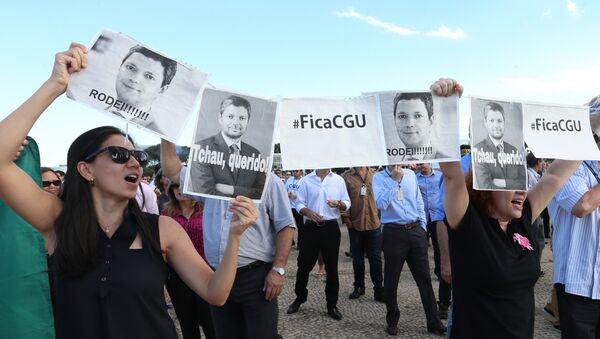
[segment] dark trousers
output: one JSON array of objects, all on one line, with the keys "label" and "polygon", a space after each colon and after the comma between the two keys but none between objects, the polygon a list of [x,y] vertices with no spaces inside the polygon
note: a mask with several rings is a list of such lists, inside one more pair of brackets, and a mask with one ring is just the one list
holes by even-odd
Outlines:
[{"label": "dark trousers", "polygon": [[383,250],[385,262],[384,269],[384,296],[387,310],[386,319],[388,326],[397,326],[400,314],[397,301],[397,291],[400,275],[405,261],[406,261],[418,287],[421,299],[429,326],[434,326],[440,323],[437,307],[431,281],[427,251],[428,244],[426,231],[419,226],[413,228],[409,230],[402,226],[395,224],[385,224],[383,227]]},{"label": "dark trousers", "polygon": [[242,338],[255,339],[277,339],[278,313],[278,306],[276,297],[270,301],[266,300],[263,288],[265,279],[271,268],[272,263],[256,262],[244,267],[238,268],[232,289],[224,306],[211,306],[211,311],[216,332],[217,338],[236,339]]},{"label": "dark trousers", "polygon": [[374,286],[374,290],[379,293],[383,293],[383,276],[381,250],[382,244],[382,237],[381,226],[376,229],[364,231],[359,231],[352,229],[348,229],[352,254],[354,277],[354,287],[365,288],[365,274],[364,255],[366,251],[369,263],[371,280]]},{"label": "dark trousers", "polygon": [[170,297],[181,328],[182,334],[184,339],[201,339],[201,335],[199,326],[201,326],[205,335],[209,339],[216,338],[212,318],[210,311],[209,304],[200,297],[183,282],[175,272],[171,270],[166,285]]},{"label": "dark trousers", "polygon": [[543,222],[541,217],[539,217],[533,221],[532,224],[533,225],[535,230],[536,230],[535,239],[537,246],[539,255],[538,256],[538,262],[541,263],[542,252],[545,246],[545,238]]},{"label": "dark trousers", "polygon": [[328,309],[337,305],[339,289],[338,264],[338,255],[340,243],[340,233],[339,226],[336,220],[329,220],[320,224],[310,221],[306,222],[302,227],[299,227],[298,240],[299,253],[298,256],[298,268],[295,286],[295,293],[299,301],[306,302],[308,293],[307,285],[310,272],[316,262],[320,251],[322,255],[326,272],[326,285],[325,289],[327,305]]},{"label": "dark trousers", "polygon": [[449,305],[451,300],[451,285],[444,280],[441,276],[440,256],[440,252],[437,234],[437,227],[436,222],[428,222],[427,228],[432,240],[432,244],[434,252],[434,273],[437,277],[439,281],[438,296],[440,304]]},{"label": "dark trousers", "polygon": [[559,309],[561,332],[561,338],[566,339],[576,338],[579,339],[589,339],[600,338],[600,300],[594,300],[590,298],[570,294],[565,292],[565,285],[561,284],[555,284]]},{"label": "dark trousers", "polygon": [[303,217],[295,208],[292,208],[292,212],[297,228],[299,228],[304,224]]},{"label": "dark trousers", "polygon": [[542,211],[541,216],[543,220],[544,229],[544,233],[546,238],[550,238],[551,230],[550,225],[550,221],[549,214],[547,208],[546,208]]}]

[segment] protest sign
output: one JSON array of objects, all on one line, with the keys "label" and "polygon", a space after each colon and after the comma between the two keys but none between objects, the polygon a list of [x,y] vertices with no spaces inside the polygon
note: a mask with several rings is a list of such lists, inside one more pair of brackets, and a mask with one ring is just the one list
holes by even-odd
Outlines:
[{"label": "protest sign", "polygon": [[527,190],[527,181],[525,155],[523,139],[523,120],[521,103],[485,99],[472,97],[471,102],[471,149],[473,169],[473,188],[480,190]]},{"label": "protest sign", "polygon": [[388,164],[406,164],[437,161],[447,161],[460,159],[458,102],[458,95],[447,97],[433,96],[430,91],[385,91],[381,92],[367,93],[378,97],[385,141]]},{"label": "protest sign", "polygon": [[273,140],[277,115],[277,102],[232,92],[215,89],[206,88],[202,95],[200,109],[188,162],[188,172],[184,186],[184,192],[188,194],[224,199],[242,195],[260,201],[266,186],[265,181],[272,165],[273,151]]},{"label": "protest sign", "polygon": [[361,96],[359,97],[325,98],[282,98],[281,103],[280,143],[282,152],[282,164],[284,169],[323,168],[363,166],[373,166],[386,164],[385,146],[380,117],[375,96]]},{"label": "protest sign", "polygon": [[590,116],[587,106],[575,106],[553,105],[533,103],[523,103],[523,119],[525,140],[532,153],[538,158],[547,158],[573,160],[600,160],[600,152],[593,138],[590,122]]},{"label": "protest sign", "polygon": [[67,90],[67,96],[76,101],[92,107],[104,113],[147,129],[173,142],[178,138],[193,111],[194,104],[207,80],[207,74],[169,58],[123,34],[106,30],[102,30],[92,45],[88,54],[88,67],[72,75]]}]

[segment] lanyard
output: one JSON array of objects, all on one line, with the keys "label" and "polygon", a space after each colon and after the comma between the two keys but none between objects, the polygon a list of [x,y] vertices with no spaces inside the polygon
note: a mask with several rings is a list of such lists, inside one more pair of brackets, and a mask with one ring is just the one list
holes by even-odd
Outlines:
[{"label": "lanyard", "polygon": [[584,163],[592,173],[596,179],[599,184],[600,182],[600,177],[599,175],[587,161],[582,162]]}]

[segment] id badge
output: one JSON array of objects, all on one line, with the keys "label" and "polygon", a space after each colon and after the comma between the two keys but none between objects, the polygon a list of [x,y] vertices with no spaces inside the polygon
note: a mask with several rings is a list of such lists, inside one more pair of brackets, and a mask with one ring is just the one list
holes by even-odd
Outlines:
[{"label": "id badge", "polygon": [[362,185],[360,189],[360,195],[362,196],[366,195],[367,191],[367,189],[366,185]]},{"label": "id badge", "polygon": [[402,201],[403,199],[404,194],[403,193],[402,189],[399,187],[397,191],[396,199],[399,201]]}]

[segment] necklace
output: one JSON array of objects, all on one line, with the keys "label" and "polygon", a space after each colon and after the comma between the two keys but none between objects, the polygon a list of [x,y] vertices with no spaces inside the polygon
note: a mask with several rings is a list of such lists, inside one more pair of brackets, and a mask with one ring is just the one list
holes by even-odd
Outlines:
[{"label": "necklace", "polygon": [[104,229],[102,230],[106,233],[110,233],[110,226],[104,227],[100,225],[101,229]]}]

